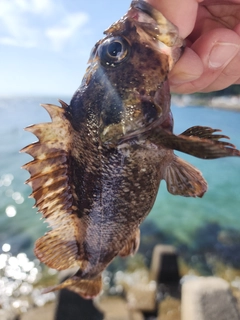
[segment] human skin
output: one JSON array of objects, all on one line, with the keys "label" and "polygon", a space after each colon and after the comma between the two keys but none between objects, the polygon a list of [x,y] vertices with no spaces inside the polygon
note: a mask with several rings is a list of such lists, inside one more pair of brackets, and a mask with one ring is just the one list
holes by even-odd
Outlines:
[{"label": "human skin", "polygon": [[171,91],[177,93],[182,93],[207,92],[221,90],[233,84],[240,84],[240,0],[230,0],[228,1],[222,0],[145,0],[164,14],[166,18],[176,25],[179,29],[179,33],[182,38],[186,39],[186,47],[184,53],[171,72],[169,76]]}]

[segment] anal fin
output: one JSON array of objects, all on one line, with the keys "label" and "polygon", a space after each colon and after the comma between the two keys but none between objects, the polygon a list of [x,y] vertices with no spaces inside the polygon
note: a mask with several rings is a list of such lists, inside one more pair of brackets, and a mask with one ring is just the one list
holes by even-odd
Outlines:
[{"label": "anal fin", "polygon": [[119,253],[119,256],[124,257],[131,255],[134,255],[138,250],[140,243],[140,230],[139,227],[127,243],[121,250]]},{"label": "anal fin", "polygon": [[66,280],[62,283],[58,285],[47,288],[42,293],[46,293],[63,289],[68,289],[78,294],[84,298],[87,299],[91,299],[97,296],[101,292],[102,288],[102,276],[100,275],[94,278],[90,279],[82,279],[81,276],[81,271],[79,270],[75,275]]},{"label": "anal fin", "polygon": [[172,162],[166,167],[164,174],[164,178],[167,184],[167,188],[170,193],[174,195],[179,195],[187,197],[202,197],[207,190],[207,183],[203,177],[200,171],[193,166],[182,159],[174,155]]}]

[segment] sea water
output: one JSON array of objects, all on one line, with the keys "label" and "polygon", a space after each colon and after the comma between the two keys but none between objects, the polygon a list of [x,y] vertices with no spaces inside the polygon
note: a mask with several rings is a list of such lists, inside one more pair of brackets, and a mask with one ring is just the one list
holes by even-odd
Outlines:
[{"label": "sea water", "polygon": [[[150,214],[143,225],[142,235],[151,236],[154,232],[160,234],[159,241],[175,245],[181,249],[188,250],[192,254],[198,250],[206,250],[207,245],[212,253],[221,249],[221,253],[225,252],[226,259],[229,259],[229,255],[240,263],[239,251],[240,245],[240,158],[225,158],[214,160],[203,160],[177,152],[177,154],[198,168],[203,174],[209,185],[207,193],[201,198],[186,198],[169,194],[166,189],[166,184],[162,180],[156,202]],[[36,140],[35,136],[23,130],[27,125],[50,121],[49,114],[38,104],[43,103],[50,103],[59,104],[56,97],[36,97],[34,98],[0,98],[0,105],[0,248],[0,252],[10,252],[15,255],[24,252],[33,258],[33,248],[35,240],[46,232],[47,225],[40,221],[41,215],[33,208],[34,200],[28,198],[31,188],[23,183],[29,176],[28,172],[21,169],[21,166],[32,159],[29,155],[19,153],[20,149]],[[231,137],[231,142],[240,149],[240,113],[226,110],[211,109],[206,107],[190,106],[183,108],[172,106],[175,123],[174,132],[178,134],[195,125],[201,125],[222,129],[223,133]],[[71,97],[59,97],[69,103]]]}]

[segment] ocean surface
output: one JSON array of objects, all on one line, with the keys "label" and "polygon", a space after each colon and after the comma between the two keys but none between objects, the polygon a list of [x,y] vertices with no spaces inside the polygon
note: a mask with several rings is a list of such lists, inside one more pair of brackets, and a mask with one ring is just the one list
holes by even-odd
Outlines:
[{"label": "ocean surface", "polygon": [[[230,260],[236,267],[240,266],[240,158],[226,158],[214,160],[202,160],[183,154],[177,153],[182,157],[201,170],[209,186],[208,191],[203,198],[185,198],[167,193],[165,182],[161,182],[157,199],[152,211],[144,223],[142,228],[143,242],[156,234],[155,241],[176,245],[183,254],[188,251],[191,256],[208,252],[219,255],[227,264]],[[22,129],[31,124],[49,121],[50,119],[46,111],[41,107],[39,103],[50,103],[59,104],[56,97],[37,97],[35,98],[0,98],[0,253],[10,252],[14,255],[25,252],[30,258],[34,258],[33,249],[34,241],[46,232],[47,226],[33,207],[34,200],[27,198],[32,189],[23,182],[29,177],[28,171],[21,170],[21,166],[32,159],[29,155],[19,153],[20,149],[36,140],[35,136]],[[202,125],[222,129],[223,133],[231,137],[231,142],[240,148],[240,112],[213,109],[195,106],[180,107],[172,106],[175,123],[174,132],[178,134],[194,125]],[[71,97],[59,97],[68,103]]]}]

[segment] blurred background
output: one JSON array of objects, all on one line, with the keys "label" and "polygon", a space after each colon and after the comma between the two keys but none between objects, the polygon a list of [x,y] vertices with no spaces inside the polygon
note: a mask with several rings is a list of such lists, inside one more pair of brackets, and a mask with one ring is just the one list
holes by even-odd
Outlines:
[{"label": "blurred background", "polygon": [[[37,139],[29,133],[24,132],[23,128],[31,124],[49,121],[49,117],[44,109],[40,107],[40,103],[58,103],[57,99],[61,99],[68,103],[79,85],[84,74],[91,49],[107,27],[125,13],[131,3],[125,0],[113,2],[109,0],[96,1],[28,0],[0,0],[0,7],[0,277],[0,308],[16,310],[21,313],[28,310],[32,305],[40,306],[54,299],[54,295],[41,296],[37,282],[45,286],[56,276],[54,270],[47,270],[34,258],[33,249],[35,240],[46,232],[46,227],[36,209],[32,208],[34,201],[28,197],[32,190],[23,182],[29,177],[28,173],[21,169],[22,165],[31,160],[30,156],[18,153],[20,149]],[[229,158],[207,161],[180,154],[179,155],[201,170],[209,185],[209,190],[202,199],[192,199],[173,196],[168,193],[164,182],[162,182],[154,208],[141,227],[142,235],[139,253],[132,259],[116,259],[109,268],[109,275],[118,271],[150,266],[153,247],[157,244],[170,244],[176,247],[180,257],[181,270],[186,274],[219,275],[240,287],[239,273],[240,265],[240,160],[236,158]],[[175,122],[175,133],[179,133],[194,125],[202,125],[222,129],[223,133],[231,137],[231,142],[240,148],[240,122],[239,85],[231,91],[204,96],[173,97],[173,111]]]}]

